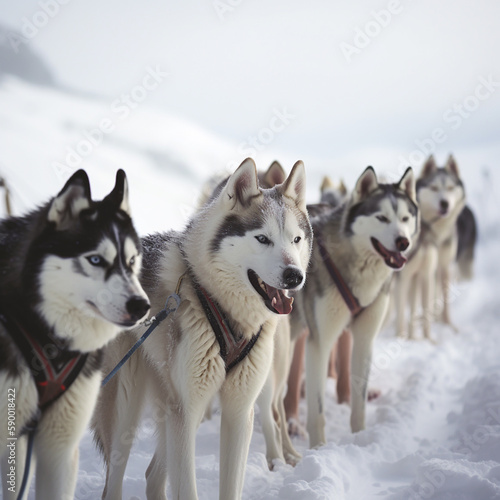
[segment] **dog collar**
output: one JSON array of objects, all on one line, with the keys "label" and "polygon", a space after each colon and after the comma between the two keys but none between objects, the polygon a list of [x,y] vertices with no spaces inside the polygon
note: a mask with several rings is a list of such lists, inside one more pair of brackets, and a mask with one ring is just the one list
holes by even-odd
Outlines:
[{"label": "dog collar", "polygon": [[35,338],[15,319],[5,314],[0,314],[0,319],[4,324],[8,332],[22,354],[34,378],[39,398],[38,407],[43,411],[58,399],[73,383],[83,368],[88,355],[65,349],[58,345],[56,340],[45,334],[40,338]]},{"label": "dog collar", "polygon": [[341,274],[339,270],[334,263],[324,244],[323,238],[320,233],[316,232],[314,239],[317,244],[322,259],[330,275],[343,299],[353,316],[355,317],[361,313],[364,309],[361,305],[348,286]]},{"label": "dog collar", "polygon": [[262,324],[256,335],[255,333],[250,340],[241,335],[236,335],[226,315],[215,301],[210,296],[203,287],[193,280],[193,284],[198,297],[207,318],[214,332],[220,347],[220,354],[225,364],[227,373],[248,355],[257,341],[263,328]]}]

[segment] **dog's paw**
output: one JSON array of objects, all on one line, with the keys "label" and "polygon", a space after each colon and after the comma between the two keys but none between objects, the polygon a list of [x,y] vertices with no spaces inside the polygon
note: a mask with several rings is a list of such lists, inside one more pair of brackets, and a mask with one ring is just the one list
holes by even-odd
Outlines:
[{"label": "dog's paw", "polygon": [[291,466],[294,467],[299,463],[302,458],[302,456],[301,455],[297,453],[295,454],[287,453],[285,457],[286,459],[286,463]]},{"label": "dog's paw", "polygon": [[292,417],[288,419],[288,433],[290,437],[295,437],[306,438],[307,434],[305,429],[300,423],[300,422],[296,419]]},{"label": "dog's paw", "polygon": [[381,391],[378,389],[368,389],[367,395],[367,399],[368,401],[372,401],[380,397],[381,395]]}]

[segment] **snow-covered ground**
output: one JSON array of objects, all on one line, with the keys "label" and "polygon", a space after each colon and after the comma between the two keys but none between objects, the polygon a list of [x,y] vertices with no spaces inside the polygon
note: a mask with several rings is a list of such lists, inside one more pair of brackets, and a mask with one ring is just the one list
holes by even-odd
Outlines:
[{"label": "snow-covered ground", "polygon": [[[490,167],[499,157],[499,146],[455,152],[468,188],[470,203],[479,218],[480,240],[476,260],[476,279],[471,283],[453,285],[452,317],[459,329],[459,335],[438,324],[432,331],[438,343],[396,341],[391,327],[382,332],[376,343],[371,385],[381,390],[382,396],[368,405],[367,430],[352,436],[349,427],[349,407],[336,405],[334,381],[329,380],[327,404],[327,445],[317,450],[308,450],[306,439],[295,439],[295,445],[304,455],[297,467],[277,463],[273,472],[268,470],[258,412],[247,465],[243,499],[248,500],[284,500],[383,499],[500,500],[500,345],[498,337],[500,268],[494,264],[500,252],[500,230],[497,199],[499,180],[498,170]],[[123,120],[110,108],[109,103],[39,88],[8,78],[0,86],[0,174],[5,176],[12,188],[14,209],[19,215],[58,191],[73,169],[87,168],[96,199],[111,189],[116,168],[124,168],[130,180],[134,218],[140,233],[182,227],[194,205],[202,184],[209,175],[239,161],[237,147],[179,119],[140,107]],[[200,500],[218,499],[220,415],[216,407],[212,420],[202,423],[197,436],[196,470]],[[127,469],[124,487],[124,499],[145,499],[145,473],[155,442],[153,421],[146,417],[138,434]],[[104,467],[88,432],[81,444],[80,469],[75,499],[99,499],[104,482]],[[321,175],[328,173],[334,177],[344,175],[351,184],[365,166],[366,151],[358,153],[359,170],[345,172],[340,165],[354,165],[354,158],[333,158],[328,172],[322,162],[307,166],[310,200],[315,202]],[[83,159],[68,168],[67,153],[81,146],[103,118],[109,118],[116,128],[102,136]],[[377,151],[370,161],[377,168],[381,158],[397,158],[400,152]],[[264,168],[273,157],[271,150],[258,164]],[[307,416],[304,401],[300,408],[302,423]],[[293,159],[285,158],[285,167],[290,169]]]}]

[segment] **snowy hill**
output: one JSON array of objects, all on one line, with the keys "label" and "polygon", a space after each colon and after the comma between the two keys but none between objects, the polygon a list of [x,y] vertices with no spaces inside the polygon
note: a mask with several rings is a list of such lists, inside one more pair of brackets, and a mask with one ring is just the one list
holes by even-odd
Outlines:
[{"label": "snowy hill", "polygon": [[6,75],[13,75],[33,83],[41,85],[54,86],[56,82],[52,72],[46,63],[26,42],[30,41],[19,32],[8,28],[4,25],[0,23],[0,79]]},{"label": "snowy hill", "polygon": [[[481,236],[474,283],[455,285],[451,315],[461,332],[457,335],[439,325],[434,328],[437,347],[424,342],[398,342],[390,328],[383,332],[376,343],[371,385],[381,390],[383,396],[368,405],[367,430],[353,436],[349,430],[349,407],[336,405],[333,381],[328,384],[327,427],[328,444],[318,450],[307,450],[307,440],[294,440],[304,458],[295,468],[279,463],[273,472],[268,471],[258,413],[248,462],[244,490],[244,500],[422,499],[449,500],[500,500],[500,356],[498,338],[500,268],[493,264],[500,251],[498,204],[499,171],[493,169],[500,149],[495,147],[455,152],[465,178],[471,204],[478,215]],[[88,170],[95,198],[101,196],[111,188],[116,168],[125,168],[130,181],[132,211],[140,233],[182,227],[195,204],[203,181],[212,173],[226,169],[242,159],[236,146],[190,123],[147,108],[146,103],[129,110],[127,117],[115,112],[111,100],[85,98],[5,77],[0,85],[0,175],[4,175],[12,188],[14,210],[18,215],[56,193],[73,170],[84,168]],[[350,185],[367,163],[386,165],[390,176],[402,151],[357,151],[348,157],[306,162],[311,202],[315,201],[321,175],[344,176]],[[197,477],[200,500],[218,499],[219,435],[220,415],[216,409],[213,419],[201,425],[197,439]],[[145,499],[144,473],[154,448],[153,422],[145,418],[133,449],[124,485],[125,499]],[[104,482],[104,468],[88,432],[81,446],[81,460],[76,499],[99,499]],[[265,168],[276,152],[269,150],[257,162]],[[301,405],[301,418],[305,422],[305,402]],[[285,158],[284,165],[289,169],[293,159]]]}]

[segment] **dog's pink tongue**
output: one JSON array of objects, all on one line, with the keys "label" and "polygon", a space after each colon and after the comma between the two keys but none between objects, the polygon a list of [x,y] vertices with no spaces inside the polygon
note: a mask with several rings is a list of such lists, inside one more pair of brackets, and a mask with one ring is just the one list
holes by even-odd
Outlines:
[{"label": "dog's pink tongue", "polygon": [[406,263],[407,262],[407,258],[400,253],[396,252],[392,253],[390,257],[389,256],[390,264],[388,264],[397,269],[401,269]]},{"label": "dog's pink tongue", "polygon": [[274,288],[268,287],[268,294],[271,300],[271,304],[278,313],[286,315],[292,311],[293,306],[292,306],[294,299],[293,297],[290,298],[285,295],[279,290]]}]

